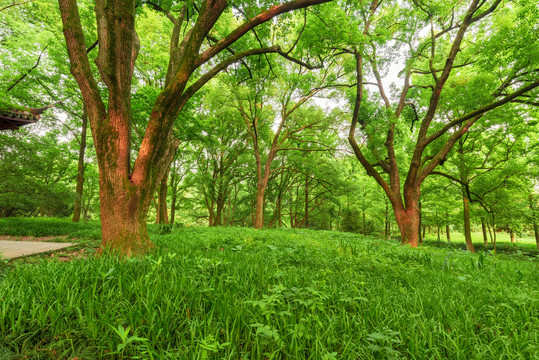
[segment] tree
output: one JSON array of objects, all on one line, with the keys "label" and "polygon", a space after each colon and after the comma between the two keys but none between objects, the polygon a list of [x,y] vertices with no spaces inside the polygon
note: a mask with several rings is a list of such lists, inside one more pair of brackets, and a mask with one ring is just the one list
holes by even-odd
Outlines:
[{"label": "tree", "polygon": [[[308,152],[323,151],[328,150],[326,145],[308,138],[302,138],[303,134],[309,130],[317,132],[323,129],[323,119],[325,115],[321,110],[314,107],[304,108],[309,100],[322,89],[327,76],[327,72],[318,78],[313,76],[308,80],[305,73],[307,69],[299,65],[289,66],[289,70],[285,68],[287,64],[274,64],[273,73],[280,74],[280,80],[272,80],[257,74],[252,80],[247,87],[234,86],[230,88],[236,99],[235,107],[244,120],[246,129],[252,142],[252,148],[256,166],[257,187],[256,196],[256,203],[253,227],[261,229],[264,225],[264,210],[266,198],[265,194],[273,171],[272,166],[278,154],[288,150]],[[291,142],[311,144],[311,148],[291,145]]]},{"label": "tree", "polygon": [[[460,186],[463,203],[463,214],[464,232],[467,250],[474,251],[471,235],[471,228],[470,211],[471,203],[481,201],[480,193],[495,191],[498,181],[494,180],[483,182],[484,189],[474,189],[475,180],[479,180],[491,172],[498,174],[505,168],[510,169],[514,175],[523,175],[517,171],[519,167],[516,160],[524,158],[527,151],[528,144],[534,143],[533,136],[537,131],[536,126],[514,116],[513,112],[507,112],[495,117],[489,116],[489,123],[483,124],[477,124],[476,129],[468,131],[466,135],[459,139],[456,145],[456,154],[448,157],[443,170],[433,171],[433,174],[444,176]],[[527,172],[523,169],[522,173]]]},{"label": "tree", "polygon": [[[501,107],[525,113],[528,103],[533,103],[538,85],[537,41],[532,40],[538,17],[534,4],[526,2],[504,6],[501,1],[438,2],[426,3],[417,1],[397,3],[374,0],[369,4],[348,4],[312,27],[330,25],[332,32],[329,40],[319,40],[326,48],[346,57],[345,67],[353,69],[355,76],[353,84],[335,84],[355,88],[355,93],[351,94],[353,110],[348,139],[357,159],[384,190],[390,201],[400,230],[402,243],[417,247],[420,217],[419,204],[422,183],[444,160],[457,141],[478,121],[486,121],[486,114]],[[384,86],[381,75],[396,52],[404,54],[404,47],[408,48],[404,71],[404,83],[397,101],[393,103]],[[365,87],[373,85],[379,94],[368,92]],[[421,34],[424,28],[430,29],[430,36],[424,38]],[[406,155],[398,156],[399,147],[404,149]]]},{"label": "tree", "polygon": [[[272,6],[266,10],[259,10],[254,3],[241,4],[250,12],[259,13],[233,29],[229,29],[219,20],[225,14],[234,15],[227,0],[205,0],[200,4],[196,2],[149,4],[161,8],[166,16],[174,24],[170,42],[170,57],[163,90],[157,96],[136,158],[132,165],[131,130],[132,126],[131,89],[139,45],[135,24],[137,1],[125,0],[111,2],[96,0],[95,6],[99,51],[95,62],[103,83],[106,95],[102,93],[103,88],[94,77],[86,51],[87,45],[76,0],[59,0],[60,10],[72,72],[82,93],[95,145],[100,175],[100,196],[102,236],[102,248],[110,248],[128,256],[149,250],[153,245],[147,233],[146,219],[152,196],[170,164],[178,144],[172,130],[174,123],[190,98],[213,77],[228,66],[250,55],[266,53],[278,53],[290,57],[276,45],[237,51],[230,48],[254,28],[281,14],[330,1],[326,0],[297,0]],[[209,46],[203,47],[204,40],[214,37],[211,33],[217,24],[225,29],[226,36]],[[169,5],[180,7],[179,15],[175,17]],[[224,50],[230,51],[232,55],[224,57]],[[181,34],[186,24],[189,30]],[[188,11],[191,17],[185,16]]]}]

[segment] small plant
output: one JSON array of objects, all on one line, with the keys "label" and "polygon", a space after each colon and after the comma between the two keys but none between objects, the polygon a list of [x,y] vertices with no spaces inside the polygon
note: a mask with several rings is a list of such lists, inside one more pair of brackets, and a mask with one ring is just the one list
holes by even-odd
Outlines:
[{"label": "small plant", "polygon": [[367,335],[367,339],[371,344],[367,347],[375,353],[379,354],[388,359],[398,359],[402,357],[399,351],[394,348],[402,343],[399,337],[401,332],[390,330],[392,329],[387,329],[383,332],[378,332],[372,333]]},{"label": "small plant", "polygon": [[149,340],[145,338],[139,337],[135,335],[129,336],[131,329],[130,327],[125,328],[119,324],[118,328],[111,327],[118,336],[120,337],[121,343],[117,344],[117,350],[108,354],[114,355],[117,354],[123,356],[127,348],[130,344],[148,342]]}]

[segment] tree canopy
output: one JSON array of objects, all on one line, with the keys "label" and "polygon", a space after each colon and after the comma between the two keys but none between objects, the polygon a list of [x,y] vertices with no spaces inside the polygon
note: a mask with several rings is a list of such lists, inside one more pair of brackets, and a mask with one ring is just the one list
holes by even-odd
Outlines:
[{"label": "tree canopy", "polygon": [[[74,208],[74,219],[101,218],[103,247],[131,256],[153,248],[145,225],[151,219],[160,223],[252,226],[256,228],[281,226],[344,230],[400,237],[402,243],[418,246],[424,229],[462,228],[471,252],[471,229],[478,226],[518,233],[537,230],[537,128],[539,85],[539,14],[534,1],[368,1],[323,0],[259,1],[192,0],[178,1],[90,1],[60,0],[56,3],[40,0],[0,5],[1,114],[7,115],[31,114],[55,103],[36,125],[1,135],[2,178],[0,184],[0,216],[66,215]],[[15,178],[33,186],[24,187]]]}]

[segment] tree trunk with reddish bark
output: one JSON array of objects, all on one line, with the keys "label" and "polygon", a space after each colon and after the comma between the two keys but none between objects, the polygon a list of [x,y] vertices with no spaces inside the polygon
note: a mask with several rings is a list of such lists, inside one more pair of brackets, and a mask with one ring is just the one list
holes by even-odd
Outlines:
[{"label": "tree trunk with reddish bark", "polygon": [[259,181],[257,186],[256,199],[256,204],[254,220],[253,227],[257,229],[262,229],[264,225],[264,213],[265,197],[265,193],[269,179],[270,173],[269,169],[270,167],[269,159],[268,159],[265,167],[266,169],[263,176]]},{"label": "tree trunk with reddish bark", "polygon": [[405,209],[398,209],[394,211],[395,216],[401,235],[401,244],[406,245],[413,247],[417,247],[418,245],[419,236],[420,214],[418,202],[419,194],[419,190],[417,190],[417,194],[416,199],[410,201]]},{"label": "tree trunk with reddish bark", "polygon": [[[234,53],[209,69],[196,79],[192,76],[202,65],[206,64],[255,27],[283,13],[326,2],[330,0],[297,0],[273,6],[240,25],[221,40],[201,51],[202,46],[210,31],[229,5],[227,0],[204,0],[198,10],[198,16],[190,30],[186,31],[184,39],[180,38],[188,3],[184,2],[178,17],[155,4],[147,4],[162,12],[174,23],[170,44],[170,59],[164,88],[155,100],[136,160],[131,167],[131,123],[132,119],[131,98],[134,65],[138,54],[139,43],[135,28],[135,0],[95,1],[95,9],[99,47],[96,63],[102,84],[98,84],[88,58],[84,33],[76,0],[58,0],[72,73],[80,88],[93,136],[100,175],[100,191],[102,238],[102,249],[108,248],[127,256],[145,252],[152,248],[146,228],[146,219],[151,199],[172,160],[175,151],[179,143],[172,133],[173,125],[187,102],[194,94],[221,71],[246,56],[268,53],[283,53],[278,46],[245,50]],[[102,96],[103,88],[108,89],[106,102]]]}]

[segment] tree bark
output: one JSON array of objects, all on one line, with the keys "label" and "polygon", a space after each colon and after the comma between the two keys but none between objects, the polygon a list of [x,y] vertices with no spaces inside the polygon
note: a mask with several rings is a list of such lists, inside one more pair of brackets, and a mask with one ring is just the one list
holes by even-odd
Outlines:
[{"label": "tree bark", "polygon": [[482,228],[482,232],[483,236],[484,244],[485,249],[488,249],[488,243],[487,232],[486,225],[484,219],[481,219]]},{"label": "tree bark", "polygon": [[76,182],[76,195],[74,208],[74,212],[73,216],[72,221],[78,223],[80,219],[82,203],[82,199],[84,182],[84,176],[85,166],[84,162],[85,158],[86,140],[87,133],[88,117],[85,110],[82,117],[82,124],[80,144],[79,152],[78,165],[77,177]]},{"label": "tree bark", "polygon": [[470,216],[469,201],[466,195],[464,194],[462,198],[463,200],[463,210],[464,232],[466,245],[466,249],[471,252],[475,252],[475,251],[471,237]]},{"label": "tree bark", "polygon": [[307,229],[309,228],[309,180],[310,180],[308,175],[306,173],[305,178],[305,195],[304,193],[305,200],[304,198],[305,204],[305,219],[304,224]]},{"label": "tree bark", "polygon": [[386,197],[385,202],[385,225],[384,236],[386,240],[389,240],[390,238],[390,231],[389,214],[388,201]]},{"label": "tree bark", "polygon": [[496,226],[495,216],[492,212],[491,217],[492,223],[491,221],[492,234],[493,252],[496,253],[496,243],[497,241]]},{"label": "tree bark", "polygon": [[516,238],[515,234],[513,230],[510,230],[510,237],[511,243],[515,243],[516,242]]},{"label": "tree bark", "polygon": [[448,225],[446,225],[446,232],[447,242],[450,243],[451,241],[450,230],[450,226]]},{"label": "tree bark", "polygon": [[[471,252],[475,252],[471,236],[470,216],[469,201],[467,192],[466,187],[462,185],[461,190],[463,202],[463,213],[464,233],[466,245],[466,249]],[[457,151],[459,158],[459,173],[461,184],[467,184],[469,182],[465,159],[464,156],[464,149],[463,147],[464,141],[459,138]]]},{"label": "tree bark", "polygon": [[269,178],[269,172],[266,178],[266,175],[259,183],[257,187],[256,198],[256,204],[254,222],[253,227],[257,229],[262,229],[264,225],[264,212],[265,196],[265,192]]},{"label": "tree bark", "polygon": [[536,243],[538,250],[539,248],[539,224],[534,224],[534,231]]},{"label": "tree bark", "polygon": [[419,238],[419,231],[420,215],[418,202],[416,201],[409,204],[406,209],[400,209],[394,211],[396,220],[400,230],[401,236],[401,244],[406,245],[413,247],[417,247]]},{"label": "tree bark", "polygon": [[223,198],[224,194],[219,193],[216,202],[216,208],[214,226],[219,226],[223,225],[223,219],[222,221],[223,215],[223,211],[226,204],[225,200]]},{"label": "tree bark", "polygon": [[168,181],[168,176],[170,169],[169,168],[161,180],[158,193],[157,216],[157,224],[169,224],[168,212],[167,205]]},{"label": "tree bark", "polygon": [[125,183],[124,179],[115,172],[108,169],[102,169],[100,172],[100,198],[102,238],[102,246],[98,253],[108,250],[129,256],[146,252],[154,247],[148,236],[147,227],[147,215],[151,200],[153,191],[150,187],[137,187]]},{"label": "tree bark", "polygon": [[170,225],[174,225],[176,211],[177,197],[177,188],[176,175],[175,171],[173,171],[171,177],[170,185],[172,189],[171,207],[170,218]]}]

